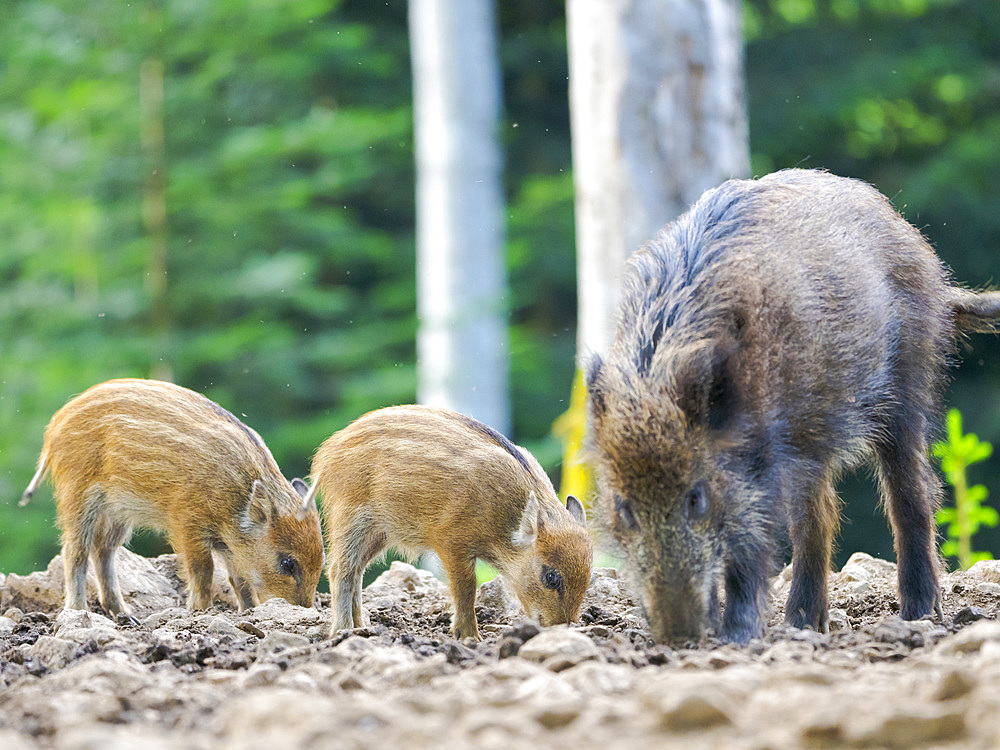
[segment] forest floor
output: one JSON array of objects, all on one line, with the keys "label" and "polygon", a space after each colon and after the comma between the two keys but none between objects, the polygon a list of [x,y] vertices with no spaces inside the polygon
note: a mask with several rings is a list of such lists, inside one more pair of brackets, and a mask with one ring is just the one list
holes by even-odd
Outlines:
[{"label": "forest floor", "polygon": [[450,619],[448,589],[428,573],[398,562],[363,592],[371,627],[327,638],[328,610],[300,608],[273,599],[243,613],[224,603],[198,614],[186,611],[173,555],[147,560],[124,550],[118,552],[123,588],[141,624],[116,624],[96,612],[60,612],[62,576],[58,557],[46,572],[0,578],[0,747],[9,750],[28,748],[175,749],[418,748],[704,748],[893,747],[996,748],[1000,743],[1000,563],[989,562],[943,578],[944,618],[911,622],[899,620],[894,565],[858,553],[831,578],[831,633],[791,630],[780,624],[789,571],[773,580],[771,622],[765,638],[742,648],[714,643],[678,650],[654,644],[628,591],[613,569],[596,569],[578,624],[542,630],[520,619],[518,609],[497,580],[483,585],[478,606],[482,643],[458,642],[446,635]]}]

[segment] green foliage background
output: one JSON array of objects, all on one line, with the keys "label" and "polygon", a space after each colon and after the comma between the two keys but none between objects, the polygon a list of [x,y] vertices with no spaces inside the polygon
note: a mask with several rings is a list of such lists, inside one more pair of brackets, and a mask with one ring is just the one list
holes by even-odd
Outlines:
[{"label": "green foliage background", "polygon": [[[207,394],[262,433],[287,475],[306,475],[311,452],[324,438],[366,410],[415,398],[415,315],[412,130],[405,4],[402,0],[147,0],[126,4],[110,0],[7,0],[0,23],[0,571],[26,572],[45,564],[58,549],[48,489],[24,509],[15,504],[33,471],[46,421],[69,397],[108,377],[164,375]],[[931,239],[960,279],[978,286],[1000,276],[1000,7],[995,0],[747,0],[746,58],[754,172],[793,166],[821,167],[874,182]],[[549,425],[566,407],[574,367],[575,274],[564,8],[561,3],[498,1],[504,81],[508,258],[514,436],[556,473],[560,454]],[[1000,440],[1000,345],[981,335],[959,369],[949,399],[965,413],[969,427],[993,442]],[[865,481],[850,481],[844,491],[851,507],[841,546],[891,556],[891,539]],[[139,70],[151,63],[163,65],[165,157],[144,141]],[[156,272],[156,244],[143,218],[143,204],[162,177],[167,210],[165,287]],[[143,538],[139,549],[156,552],[159,541]],[[984,531],[979,544],[1000,548]]]}]

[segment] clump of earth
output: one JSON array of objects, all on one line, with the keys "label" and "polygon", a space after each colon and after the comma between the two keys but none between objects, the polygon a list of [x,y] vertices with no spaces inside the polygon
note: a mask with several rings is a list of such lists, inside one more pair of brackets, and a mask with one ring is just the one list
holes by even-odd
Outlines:
[{"label": "clump of earth", "polygon": [[856,553],[830,580],[831,633],[793,630],[782,625],[789,570],[772,581],[770,623],[765,637],[741,648],[708,640],[696,647],[673,649],[653,642],[632,594],[614,569],[596,568],[578,623],[541,630],[526,619],[499,579],[482,585],[476,608],[483,640],[459,642],[449,636],[450,602],[446,586],[427,572],[397,562],[362,593],[371,625],[328,638],[329,601],[321,596],[322,609],[301,608],[276,598],[239,613],[220,578],[221,601],[209,611],[187,612],[174,555],[148,560],[123,549],[117,555],[123,590],[141,624],[116,623],[96,611],[62,611],[62,565],[57,557],[47,569],[27,576],[0,575],[0,748],[200,749],[391,748],[747,748],[994,748],[1000,735],[1000,563],[989,561],[943,578],[944,617],[910,622],[899,619],[894,564]]}]

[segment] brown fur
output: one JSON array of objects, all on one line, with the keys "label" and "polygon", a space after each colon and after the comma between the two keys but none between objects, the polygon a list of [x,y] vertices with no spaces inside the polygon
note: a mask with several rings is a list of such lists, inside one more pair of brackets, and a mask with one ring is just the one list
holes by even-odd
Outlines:
[{"label": "brown fur", "polygon": [[323,565],[322,539],[316,507],[302,509],[301,497],[307,489],[301,481],[287,482],[259,435],[221,407],[196,392],[169,383],[150,380],[126,379],[103,382],[70,401],[55,414],[46,429],[38,471],[21,500],[26,501],[50,471],[62,534],[66,585],[66,609],[86,609],[85,583],[88,554],[96,565],[102,606],[111,614],[130,614],[118,588],[114,567],[114,551],[130,537],[133,526],[162,530],[182,560],[191,609],[205,609],[212,603],[213,550],[223,557],[242,608],[276,595],[301,606],[311,606]]},{"label": "brown fur", "polygon": [[[583,524],[582,506],[573,498],[566,501],[573,514],[559,502],[549,479],[533,457],[486,426],[454,412],[419,406],[397,406],[370,412],[328,439],[318,450],[312,465],[313,487],[323,493],[333,611],[332,632],[365,624],[360,599],[361,576],[372,559],[389,546],[412,558],[429,549],[438,553],[449,579],[456,610],[452,628],[457,638],[479,638],[474,608],[476,590],[475,561],[480,557],[495,567],[513,587],[526,611],[545,625],[572,621],[576,616],[590,577],[592,546]],[[560,580],[558,590],[544,586],[543,578],[550,568]]]}]

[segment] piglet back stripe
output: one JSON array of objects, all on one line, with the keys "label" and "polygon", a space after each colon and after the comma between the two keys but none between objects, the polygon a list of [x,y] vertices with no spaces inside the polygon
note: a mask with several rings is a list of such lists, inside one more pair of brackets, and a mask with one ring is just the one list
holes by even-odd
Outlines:
[{"label": "piglet back stripe", "polygon": [[477,432],[503,449],[518,461],[519,464],[530,474],[531,468],[527,460],[521,451],[506,437],[493,428],[485,424],[463,414],[455,413],[455,418],[464,425]]}]

